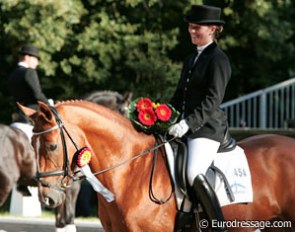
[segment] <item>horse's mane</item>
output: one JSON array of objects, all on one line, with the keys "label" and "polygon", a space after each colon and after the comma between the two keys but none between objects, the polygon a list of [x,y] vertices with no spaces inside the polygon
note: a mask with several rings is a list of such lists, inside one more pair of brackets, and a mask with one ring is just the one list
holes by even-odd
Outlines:
[{"label": "horse's mane", "polygon": [[130,122],[130,120],[118,113],[113,110],[109,109],[108,107],[84,100],[78,99],[74,99],[76,100],[72,100],[60,101],[55,104],[55,107],[70,106],[76,107],[80,107],[96,113],[105,118],[112,119],[114,122],[123,124],[128,127],[131,125]]},{"label": "horse's mane", "polygon": [[114,100],[117,102],[118,101],[123,101],[124,99],[124,97],[119,93],[115,91],[106,90],[104,91],[95,91],[87,94],[82,97],[81,99],[89,101],[95,102],[99,100],[109,101]]}]

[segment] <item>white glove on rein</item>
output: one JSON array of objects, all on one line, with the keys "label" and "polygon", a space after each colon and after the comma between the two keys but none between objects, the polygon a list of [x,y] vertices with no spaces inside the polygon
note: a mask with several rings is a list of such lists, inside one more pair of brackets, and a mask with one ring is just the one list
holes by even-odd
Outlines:
[{"label": "white glove on rein", "polygon": [[168,128],[168,134],[173,136],[177,138],[180,138],[181,137],[188,132],[189,128],[189,127],[184,119],[183,118],[180,122],[175,124]]}]

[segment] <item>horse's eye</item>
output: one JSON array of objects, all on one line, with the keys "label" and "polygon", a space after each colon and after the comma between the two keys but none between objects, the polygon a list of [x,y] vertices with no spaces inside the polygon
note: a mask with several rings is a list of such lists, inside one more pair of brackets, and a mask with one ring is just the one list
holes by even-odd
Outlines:
[{"label": "horse's eye", "polygon": [[47,150],[52,151],[53,151],[57,148],[57,144],[50,144],[46,146],[47,148]]}]

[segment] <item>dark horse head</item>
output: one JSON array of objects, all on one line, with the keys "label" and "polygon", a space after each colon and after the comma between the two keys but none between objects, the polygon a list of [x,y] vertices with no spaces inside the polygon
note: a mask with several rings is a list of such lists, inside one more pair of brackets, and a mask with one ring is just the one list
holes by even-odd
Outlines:
[{"label": "dark horse head", "polygon": [[112,91],[106,90],[104,91],[96,91],[85,95],[82,99],[101,105],[105,106],[125,116],[127,116],[128,112],[128,107],[130,104],[132,96],[132,92],[127,92],[123,95],[115,91]]},{"label": "dark horse head", "polygon": [[16,128],[10,127],[6,125],[0,125],[0,143],[1,151],[0,155],[1,159],[0,166],[0,206],[4,203],[7,198],[13,187],[17,182],[22,183],[30,183],[33,181],[32,177],[36,174],[36,165],[34,152],[33,148],[30,144],[29,140],[25,133],[20,130]]}]

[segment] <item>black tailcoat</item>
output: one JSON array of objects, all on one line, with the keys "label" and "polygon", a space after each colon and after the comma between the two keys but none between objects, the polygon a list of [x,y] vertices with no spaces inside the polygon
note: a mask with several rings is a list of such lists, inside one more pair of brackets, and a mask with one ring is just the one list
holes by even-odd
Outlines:
[{"label": "black tailcoat", "polygon": [[40,84],[38,76],[36,70],[31,68],[27,68],[20,65],[18,65],[8,78],[7,85],[8,83],[8,88],[15,101],[20,103],[26,106],[37,109],[38,108],[37,101],[42,101],[46,103],[48,103],[48,101],[46,97],[43,93]]},{"label": "black tailcoat", "polygon": [[183,115],[185,120],[189,126],[190,130],[188,134],[190,138],[197,138],[202,137],[212,139],[216,141],[222,142],[224,137],[227,126],[227,118],[224,111],[219,107],[223,100],[226,88],[231,76],[231,69],[229,59],[220,49],[214,41],[212,44],[205,48],[194,65],[192,65],[194,58],[194,54],[190,55],[186,60],[183,67],[180,79],[175,92],[171,100],[171,104]]}]

